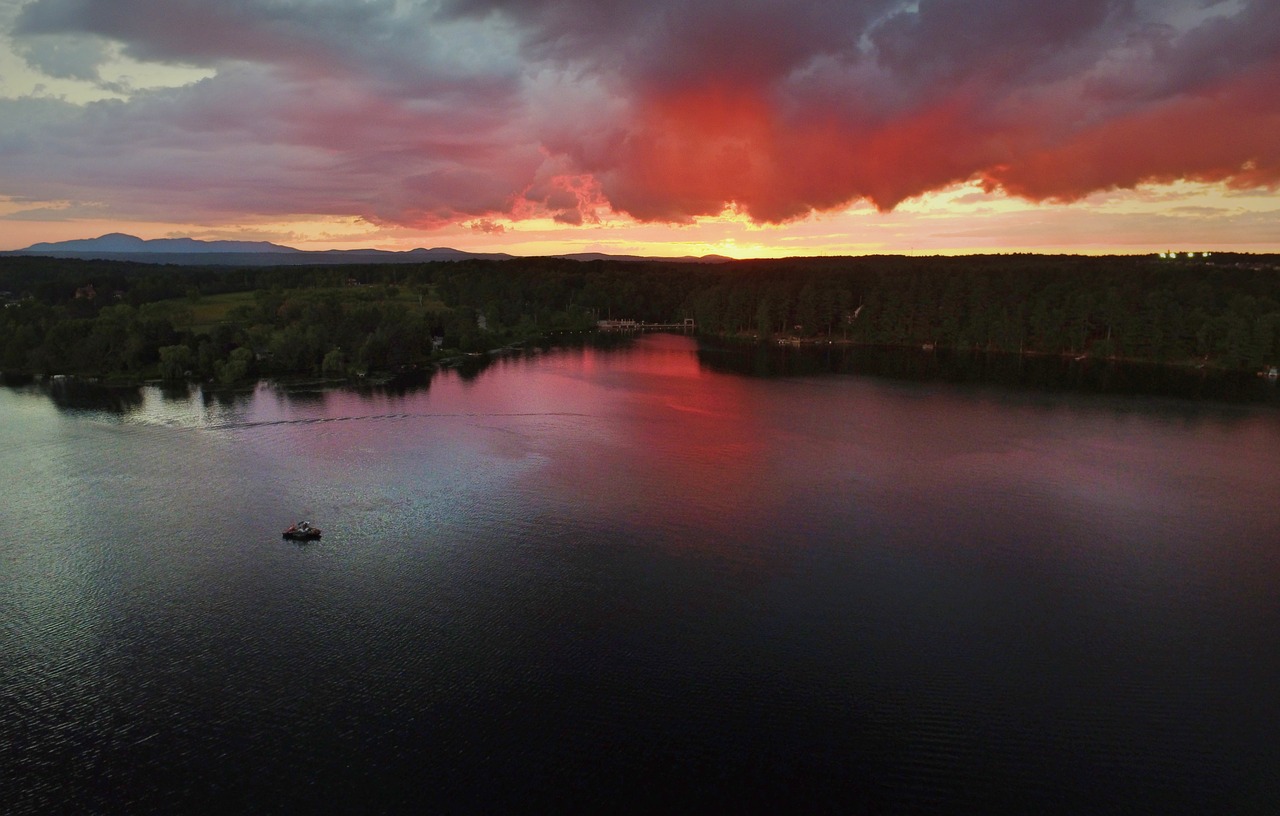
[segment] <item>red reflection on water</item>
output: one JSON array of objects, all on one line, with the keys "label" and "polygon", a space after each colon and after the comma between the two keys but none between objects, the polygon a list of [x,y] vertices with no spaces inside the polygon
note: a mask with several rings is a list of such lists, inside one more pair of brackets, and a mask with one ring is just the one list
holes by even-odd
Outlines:
[{"label": "red reflection on water", "polygon": [[448,370],[435,375],[427,388],[402,394],[342,390],[260,394],[247,421],[276,425],[271,434],[326,457],[332,468],[391,454],[399,459],[436,456],[447,446],[453,461],[435,461],[439,467],[460,472],[501,472],[493,489],[524,493],[539,513],[592,517],[604,525],[626,529],[663,530],[674,536],[730,531],[772,501],[758,490],[771,459],[749,380],[704,370],[697,361],[695,341],[674,335],[647,335],[622,349],[566,349],[499,359],[473,379]]},{"label": "red reflection on water", "polygon": [[[533,395],[534,402],[544,405],[561,400],[591,414],[589,421],[564,425],[571,432],[583,430],[581,437],[559,439],[547,475],[565,485],[606,522],[672,532],[730,529],[758,511],[760,472],[769,465],[760,420],[748,381],[707,371],[698,364],[692,339],[665,334],[640,338],[632,348],[610,351],[590,349],[556,358],[552,364],[555,375],[542,384],[550,393]],[[527,380],[511,381],[526,390]]]}]

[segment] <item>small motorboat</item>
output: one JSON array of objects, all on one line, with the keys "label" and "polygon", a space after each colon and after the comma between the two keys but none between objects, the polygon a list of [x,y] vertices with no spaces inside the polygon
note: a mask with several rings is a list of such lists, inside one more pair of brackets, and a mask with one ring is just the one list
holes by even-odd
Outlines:
[{"label": "small motorboat", "polygon": [[283,531],[283,537],[287,539],[296,540],[312,540],[320,538],[322,532],[320,528],[313,526],[310,522],[304,521],[300,521],[293,525]]}]

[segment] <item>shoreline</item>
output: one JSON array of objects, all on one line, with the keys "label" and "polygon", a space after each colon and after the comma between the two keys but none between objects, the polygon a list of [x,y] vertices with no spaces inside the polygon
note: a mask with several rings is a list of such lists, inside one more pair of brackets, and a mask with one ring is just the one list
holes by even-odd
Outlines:
[{"label": "shoreline", "polygon": [[[1259,371],[1222,367],[1205,360],[1162,361],[1134,358],[1093,356],[1088,353],[962,349],[935,344],[890,345],[865,343],[843,338],[811,338],[781,337],[762,342],[754,335],[694,334],[701,349],[763,350],[786,353],[793,350],[812,355],[823,349],[862,350],[887,354],[911,355],[908,359],[921,361],[933,358],[944,367],[933,374],[941,381],[952,381],[963,369],[963,361],[988,360],[1054,361],[1086,376],[1093,369],[1095,378],[1128,372],[1162,373],[1199,381],[1216,380],[1231,387],[1218,392],[1175,395],[1187,399],[1219,399],[1225,402],[1239,402],[1250,381],[1262,386],[1278,382],[1266,369]],[[266,382],[287,391],[413,387],[441,372],[453,370],[465,377],[477,376],[496,358],[517,354],[534,354],[564,344],[551,334],[528,338],[482,352],[458,352],[430,361],[407,365],[399,370],[340,377],[302,374],[264,376],[226,385],[207,379],[114,378],[97,375],[58,374],[41,376],[0,371],[0,386],[13,387],[66,383],[78,386],[96,386],[109,391],[149,387],[189,391],[194,385],[211,394],[250,393]],[[618,338],[618,332],[574,331],[576,341]],[[828,371],[895,379],[895,371],[875,367],[871,370]],[[1259,404],[1273,403],[1275,399],[1261,392],[1242,399]],[[1169,395],[1161,389],[1117,392],[1137,396]],[[1005,381],[994,375],[990,381],[1016,389],[1039,386]],[[1063,380],[1063,390],[1098,391]],[[911,379],[929,379],[931,375],[912,365]],[[956,370],[946,370],[947,363],[956,363]]]},{"label": "shoreline", "polygon": [[1274,371],[1277,367],[1264,365],[1261,370],[1222,366],[1206,358],[1195,358],[1177,361],[1121,356],[1102,356],[1084,352],[1071,351],[1055,352],[1032,350],[1011,351],[998,349],[964,348],[935,343],[915,344],[891,344],[869,343],[843,338],[806,338],[790,336],[776,337],[764,340],[755,335],[702,334],[698,337],[710,338],[733,345],[747,347],[816,349],[828,346],[899,351],[917,351],[921,353],[941,353],[957,355],[1018,357],[1033,359],[1060,359],[1064,361],[1088,363],[1093,362],[1117,365],[1153,367],[1184,371],[1193,370],[1223,374],[1253,375],[1264,378],[1276,379],[1269,376],[1269,369]]}]

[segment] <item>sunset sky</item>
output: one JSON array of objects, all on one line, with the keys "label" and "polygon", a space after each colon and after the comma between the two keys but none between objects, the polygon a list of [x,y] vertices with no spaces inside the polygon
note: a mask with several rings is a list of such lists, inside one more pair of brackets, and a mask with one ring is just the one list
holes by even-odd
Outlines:
[{"label": "sunset sky", "polygon": [[530,255],[580,251],[746,256],[1017,251],[1134,253],[1173,249],[1280,252],[1280,3],[1275,0],[628,0],[0,0],[0,250],[119,231],[141,236],[272,241],[306,249],[439,246]]}]

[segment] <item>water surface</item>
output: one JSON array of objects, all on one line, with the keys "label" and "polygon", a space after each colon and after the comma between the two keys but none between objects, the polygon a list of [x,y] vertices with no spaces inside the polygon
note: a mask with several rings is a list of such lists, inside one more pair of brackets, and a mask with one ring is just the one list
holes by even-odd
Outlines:
[{"label": "water surface", "polygon": [[[0,390],[0,690],[0,802],[14,812],[352,809],[538,810],[620,806],[759,809],[774,805],[847,812],[1273,812],[1280,799],[1280,600],[1280,416],[1273,407],[825,374],[752,377],[687,338],[653,335],[618,349],[575,348],[500,359],[482,371],[444,372],[404,390],[286,390],[266,384],[249,393],[84,390],[71,384]],[[321,542],[283,542],[279,530],[303,516],[326,529]]]}]

